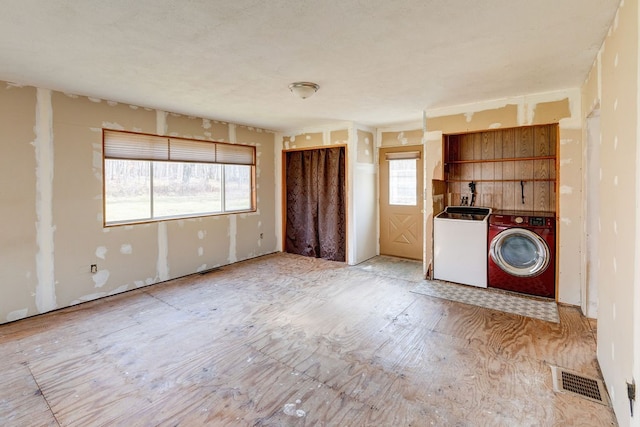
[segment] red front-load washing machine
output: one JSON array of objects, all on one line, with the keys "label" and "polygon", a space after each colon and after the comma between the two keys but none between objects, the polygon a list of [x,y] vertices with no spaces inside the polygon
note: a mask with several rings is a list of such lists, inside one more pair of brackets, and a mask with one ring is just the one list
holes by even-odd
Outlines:
[{"label": "red front-load washing machine", "polygon": [[556,289],[555,282],[555,272],[556,268],[555,255],[555,234],[556,227],[555,214],[550,212],[508,211],[496,211],[489,217],[488,234],[488,286],[542,297],[555,298]]}]

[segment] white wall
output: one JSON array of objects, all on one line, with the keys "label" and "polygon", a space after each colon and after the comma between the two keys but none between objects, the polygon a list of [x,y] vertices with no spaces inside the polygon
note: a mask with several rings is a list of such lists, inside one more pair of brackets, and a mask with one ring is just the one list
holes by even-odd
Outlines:
[{"label": "white wall", "polygon": [[352,154],[349,162],[354,172],[354,177],[352,183],[354,231],[352,260],[351,264],[357,264],[377,255],[377,233],[378,227],[377,210],[378,206],[377,193],[378,184],[376,147],[374,130],[355,124],[352,134]]},{"label": "white wall", "polygon": [[640,20],[638,2],[625,0],[621,4],[602,47],[582,88],[583,113],[586,118],[599,108],[601,133],[599,151],[599,171],[594,180],[599,205],[592,210],[597,224],[596,237],[598,244],[599,263],[596,278],[598,290],[598,359],[620,426],[640,425],[640,409],[636,402],[635,415],[631,418],[625,383],[640,379],[640,305],[637,301],[640,297],[640,187],[639,123],[640,68],[638,63],[640,59],[638,35]]}]

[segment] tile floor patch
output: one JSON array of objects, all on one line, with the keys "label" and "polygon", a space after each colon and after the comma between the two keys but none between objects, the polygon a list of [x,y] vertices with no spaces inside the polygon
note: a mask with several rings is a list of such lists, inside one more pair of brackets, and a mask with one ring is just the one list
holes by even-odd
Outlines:
[{"label": "tile floor patch", "polygon": [[555,301],[538,299],[526,296],[521,296],[483,288],[479,288],[447,282],[425,280],[422,271],[422,262],[381,255],[370,259],[354,267],[374,274],[382,276],[402,279],[417,283],[412,292],[510,313],[552,322],[559,323],[558,309]]},{"label": "tile floor patch", "polygon": [[535,299],[523,296],[512,295],[483,288],[475,288],[467,286],[450,283],[443,283],[425,280],[417,285],[412,292],[482,307],[538,319],[550,322],[560,323],[557,305],[554,301],[547,301]]}]

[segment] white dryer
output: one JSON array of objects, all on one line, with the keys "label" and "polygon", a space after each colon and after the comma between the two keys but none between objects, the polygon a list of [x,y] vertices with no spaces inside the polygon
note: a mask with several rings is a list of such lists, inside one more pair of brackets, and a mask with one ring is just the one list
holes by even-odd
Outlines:
[{"label": "white dryer", "polygon": [[488,219],[492,209],[485,207],[461,206],[449,206],[434,218],[434,243],[433,278],[457,283],[486,288],[487,284],[487,253]]}]

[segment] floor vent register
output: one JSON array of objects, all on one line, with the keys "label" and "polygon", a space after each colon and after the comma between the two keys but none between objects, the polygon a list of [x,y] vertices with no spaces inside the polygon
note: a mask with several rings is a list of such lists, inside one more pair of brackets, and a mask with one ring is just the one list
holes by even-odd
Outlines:
[{"label": "floor vent register", "polygon": [[602,381],[598,379],[589,377],[555,366],[551,366],[553,381],[553,387],[555,392],[566,392],[604,405],[609,406],[607,392]]}]

